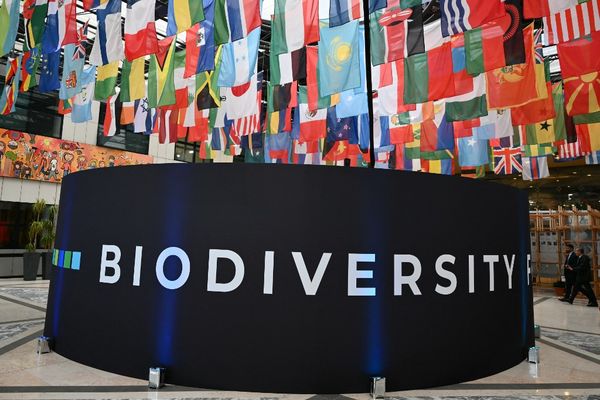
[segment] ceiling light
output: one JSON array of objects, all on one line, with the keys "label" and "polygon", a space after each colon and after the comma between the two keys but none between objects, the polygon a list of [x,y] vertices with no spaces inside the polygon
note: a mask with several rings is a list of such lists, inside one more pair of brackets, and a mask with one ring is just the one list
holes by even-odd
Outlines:
[{"label": "ceiling light", "polygon": [[587,174],[588,178],[589,177],[593,176],[591,174]]}]

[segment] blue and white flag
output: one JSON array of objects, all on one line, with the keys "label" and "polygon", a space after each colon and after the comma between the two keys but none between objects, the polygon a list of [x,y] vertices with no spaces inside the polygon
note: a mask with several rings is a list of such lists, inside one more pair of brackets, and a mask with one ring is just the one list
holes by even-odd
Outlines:
[{"label": "blue and white flag", "polygon": [[89,66],[82,70],[80,76],[79,83],[81,87],[81,91],[74,97],[71,115],[71,119],[73,123],[81,123],[92,120],[92,114],[91,107],[94,94],[96,75],[96,66]]},{"label": "blue and white flag", "polygon": [[489,163],[488,140],[478,140],[473,137],[465,137],[463,138],[458,138],[459,162],[459,166],[468,166],[472,167],[484,165]]},{"label": "blue and white flag", "polygon": [[260,40],[260,27],[250,33],[247,37],[234,42],[224,44],[222,48],[222,58],[221,67],[218,79],[218,87],[231,87],[241,85],[250,81],[251,77],[255,74]]},{"label": "blue and white flag", "polygon": [[95,40],[89,58],[89,62],[94,65],[101,66],[124,58],[124,51],[121,30],[121,0],[109,0],[105,8],[96,10],[98,23]]}]

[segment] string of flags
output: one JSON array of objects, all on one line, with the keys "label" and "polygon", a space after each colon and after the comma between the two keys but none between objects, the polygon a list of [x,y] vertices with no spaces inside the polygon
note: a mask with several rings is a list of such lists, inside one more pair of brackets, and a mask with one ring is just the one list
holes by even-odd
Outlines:
[{"label": "string of flags", "polygon": [[[121,125],[133,124],[135,133],[157,134],[161,143],[178,141],[199,142],[200,158],[211,159],[218,154],[243,155],[246,162],[349,165],[367,166],[373,145],[376,167],[478,177],[487,170],[499,175],[520,174],[526,181],[548,176],[548,155],[562,161],[585,157],[587,162],[597,164],[600,155],[600,58],[600,0],[439,0],[440,19],[425,23],[423,12],[429,0],[320,0],[329,2],[328,19],[319,19],[319,0],[275,0],[271,26],[268,68],[258,62],[261,37],[260,0],[168,0],[166,37],[158,38],[155,18],[156,0],[127,0],[122,32],[122,0],[82,0],[80,5],[95,16],[97,26],[90,52],[86,14],[77,16],[77,0],[24,0],[4,0],[0,8],[0,56],[7,56],[5,82],[0,99],[0,114],[13,113],[18,94],[37,86],[39,92],[59,91],[60,111],[77,124],[92,120],[91,106],[94,101],[105,102],[104,135],[113,136]],[[552,82],[543,46],[556,45],[563,80]],[[368,67],[371,71],[373,92],[373,143],[371,143],[366,79]],[[17,56],[12,51],[21,17],[26,31],[23,53]],[[369,1],[370,24],[364,27],[363,1]],[[370,32],[370,53],[365,57],[365,29]]]}]

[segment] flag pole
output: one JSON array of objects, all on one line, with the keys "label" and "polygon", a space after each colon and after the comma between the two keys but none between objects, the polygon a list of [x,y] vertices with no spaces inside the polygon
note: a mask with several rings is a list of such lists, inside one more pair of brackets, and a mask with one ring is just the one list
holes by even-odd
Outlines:
[{"label": "flag pole", "polygon": [[373,97],[372,78],[370,56],[370,29],[369,0],[363,0],[364,33],[365,35],[365,49],[364,53],[365,57],[366,86],[368,103],[369,131],[369,154],[370,156],[369,167],[373,169],[375,165],[374,120]]}]

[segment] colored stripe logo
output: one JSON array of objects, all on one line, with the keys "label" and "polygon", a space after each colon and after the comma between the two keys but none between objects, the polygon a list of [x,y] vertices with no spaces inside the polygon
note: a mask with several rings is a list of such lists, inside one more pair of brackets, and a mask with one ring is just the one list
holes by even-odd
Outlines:
[{"label": "colored stripe logo", "polygon": [[77,251],[69,251],[65,250],[53,249],[52,264],[60,268],[70,269],[75,270],[79,270],[81,262],[81,252]]}]

